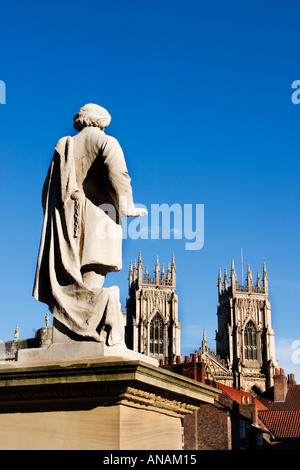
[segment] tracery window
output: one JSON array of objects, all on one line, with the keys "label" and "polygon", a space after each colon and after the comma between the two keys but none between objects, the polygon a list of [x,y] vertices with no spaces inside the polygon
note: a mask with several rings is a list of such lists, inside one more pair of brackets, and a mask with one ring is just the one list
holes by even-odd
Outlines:
[{"label": "tracery window", "polygon": [[257,335],[254,323],[250,321],[246,326],[244,334],[245,359],[250,360],[257,360]]},{"label": "tracery window", "polygon": [[162,319],[159,314],[156,314],[152,319],[150,323],[150,353],[153,354],[163,354],[163,323]]}]

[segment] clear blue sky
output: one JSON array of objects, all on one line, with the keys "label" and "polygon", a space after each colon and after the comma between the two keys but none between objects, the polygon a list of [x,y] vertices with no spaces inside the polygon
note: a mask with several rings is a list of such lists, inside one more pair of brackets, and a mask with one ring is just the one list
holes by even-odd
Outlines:
[{"label": "clear blue sky", "polygon": [[153,204],[205,204],[205,244],[200,251],[185,251],[185,240],[124,240],[123,271],[108,278],[107,284],[119,284],[123,308],[127,299],[129,262],[142,250],[144,264],[153,272],[156,256],[166,265],[175,252],[179,301],[179,315],[182,325],[182,353],[187,356],[200,346],[205,326],[211,348],[215,348],[218,269],[229,268],[233,257],[241,283],[240,251],[243,247],[245,267],[249,263],[254,275],[262,268],[264,257],[268,269],[273,326],[276,334],[277,359],[287,372],[294,372],[300,383],[300,365],[292,363],[292,342],[300,339],[299,315],[300,259],[299,188],[300,106],[292,103],[292,81],[300,79],[299,30],[300,4],[296,1],[213,1],[141,0],[77,1],[12,1],[1,4],[0,55],[0,79],[6,83],[6,104],[0,104],[1,199],[0,339],[12,340],[15,327],[19,325],[21,338],[32,337],[33,331],[43,326],[47,307],[34,300],[31,295],[42,222],[41,191],[56,141],[64,135],[74,135],[73,116],[82,105],[92,101],[107,108],[113,118],[107,133],[116,137],[123,148],[132,180],[135,201],[149,207]]}]

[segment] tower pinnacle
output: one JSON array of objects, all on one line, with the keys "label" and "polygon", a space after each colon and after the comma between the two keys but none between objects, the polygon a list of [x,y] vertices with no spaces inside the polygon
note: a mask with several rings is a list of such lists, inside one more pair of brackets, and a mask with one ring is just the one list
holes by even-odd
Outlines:
[{"label": "tower pinnacle", "polygon": [[167,277],[167,279],[171,279],[171,269],[170,262],[168,262]]},{"label": "tower pinnacle", "polygon": [[208,344],[206,334],[206,328],[204,328],[203,333],[202,347],[201,350],[202,348],[202,353],[206,352],[207,350],[208,352]]},{"label": "tower pinnacle", "polygon": [[263,269],[263,286],[265,290],[266,294],[268,290],[268,279],[266,266],[266,262],[264,260]]},{"label": "tower pinnacle", "polygon": [[157,257],[155,267],[155,279],[157,284],[159,284],[159,274],[160,270],[159,259],[157,255]]},{"label": "tower pinnacle", "polygon": [[175,269],[176,271],[175,257],[174,253],[173,252],[172,259],[171,267]]},{"label": "tower pinnacle", "polygon": [[237,277],[235,269],[234,260],[235,259],[232,259],[231,268],[231,283],[232,289],[234,289],[236,288],[238,283],[237,282]]},{"label": "tower pinnacle", "polygon": [[164,263],[162,263],[161,274],[161,279],[165,279],[165,272]]},{"label": "tower pinnacle", "polygon": [[253,288],[253,282],[252,273],[250,269],[250,265],[248,263],[247,276],[247,284],[248,290],[254,289]]},{"label": "tower pinnacle", "polygon": [[143,270],[142,255],[140,250],[139,254],[138,263],[138,280],[139,284],[141,284],[143,279]]},{"label": "tower pinnacle", "polygon": [[222,292],[223,286],[222,274],[221,273],[221,268],[219,268],[218,281],[218,286],[219,296]]},{"label": "tower pinnacle", "polygon": [[176,283],[176,268],[175,259],[174,252],[172,256],[171,269],[171,275],[172,283],[175,287]]},{"label": "tower pinnacle", "polygon": [[257,271],[257,277],[256,286],[258,290],[261,290],[261,280],[259,271]]},{"label": "tower pinnacle", "polygon": [[142,260],[142,255],[140,250],[139,254],[138,263],[138,267],[142,267],[141,268],[143,267]]},{"label": "tower pinnacle", "polygon": [[225,290],[227,290],[229,285],[228,281],[228,277],[227,268],[225,268],[224,277],[224,286]]}]

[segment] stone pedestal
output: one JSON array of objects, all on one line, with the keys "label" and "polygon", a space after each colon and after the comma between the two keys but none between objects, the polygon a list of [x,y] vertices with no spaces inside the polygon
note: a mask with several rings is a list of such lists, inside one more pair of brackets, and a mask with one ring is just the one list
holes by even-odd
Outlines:
[{"label": "stone pedestal", "polygon": [[80,360],[82,359],[107,357],[111,358],[122,357],[127,360],[139,360],[152,365],[157,366],[158,362],[156,359],[130,350],[123,344],[108,346],[104,343],[81,341],[83,342],[53,343],[46,347],[22,349],[17,352],[17,361],[21,363],[26,363],[46,361],[51,361]]},{"label": "stone pedestal", "polygon": [[47,450],[71,449],[108,450],[182,450],[182,418],[197,409],[201,403],[212,403],[219,394],[218,390],[144,362],[120,357],[103,357],[99,358],[65,361],[13,362],[0,365],[0,449],[18,450],[20,449]]},{"label": "stone pedestal", "polygon": [[155,366],[159,366],[157,359],[138,353],[127,348],[125,343],[107,346],[103,339],[103,342],[89,341],[73,333],[65,327],[61,323],[54,319],[53,327],[44,327],[37,331],[38,343],[38,347],[19,349],[16,354],[16,361],[25,363],[45,361],[53,361],[78,360],[90,358],[113,357],[122,357],[128,360],[133,360],[142,361]]}]

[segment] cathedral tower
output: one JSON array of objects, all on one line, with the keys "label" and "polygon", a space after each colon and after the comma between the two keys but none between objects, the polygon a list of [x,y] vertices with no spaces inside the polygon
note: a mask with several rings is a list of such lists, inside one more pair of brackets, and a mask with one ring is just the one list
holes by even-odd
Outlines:
[{"label": "cathedral tower", "polygon": [[141,251],[137,263],[130,264],[129,277],[129,297],[127,301],[126,342],[129,349],[146,354],[170,363],[174,362],[175,358],[181,354],[180,349],[180,323],[178,320],[178,297],[175,291],[176,287],[176,268],[174,254],[166,272],[163,263],[161,267],[157,256],[155,267],[154,276],[152,279],[149,275],[147,266],[144,273]]},{"label": "cathedral tower", "polygon": [[234,377],[234,387],[248,391],[263,390],[273,385],[273,377],[276,364],[274,331],[271,325],[271,306],[268,297],[268,278],[265,262],[263,266],[262,280],[258,271],[256,280],[254,284],[250,267],[248,265],[246,285],[239,285],[233,260],[229,280],[226,268],[222,279],[221,269],[219,272],[218,281],[219,304],[218,309],[218,330],[216,334],[216,341],[217,355],[225,360]]}]

